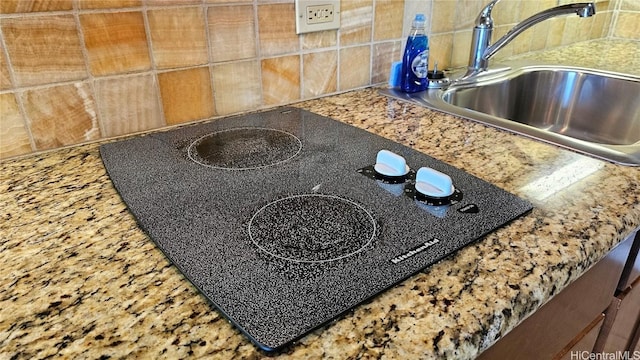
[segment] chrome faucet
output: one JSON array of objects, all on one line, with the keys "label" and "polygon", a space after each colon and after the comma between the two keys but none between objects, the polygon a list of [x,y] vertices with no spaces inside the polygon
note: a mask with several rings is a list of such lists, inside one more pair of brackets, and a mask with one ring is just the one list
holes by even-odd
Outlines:
[{"label": "chrome faucet", "polygon": [[538,13],[524,20],[515,26],[506,34],[492,45],[490,43],[493,30],[493,20],[491,16],[492,8],[501,0],[493,0],[482,10],[476,19],[474,29],[467,73],[461,79],[465,79],[487,70],[488,66],[488,61],[494,54],[505,46],[521,33],[536,24],[548,19],[561,15],[574,13],[581,17],[590,17],[596,13],[594,2],[586,3],[576,3],[563,5],[548,9]]}]

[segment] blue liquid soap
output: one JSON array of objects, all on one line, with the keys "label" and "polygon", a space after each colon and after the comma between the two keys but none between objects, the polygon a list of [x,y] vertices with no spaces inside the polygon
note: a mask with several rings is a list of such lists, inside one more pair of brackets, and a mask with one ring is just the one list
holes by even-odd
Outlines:
[{"label": "blue liquid soap", "polygon": [[405,92],[412,93],[426,90],[428,82],[427,76],[428,68],[428,58],[429,54],[428,39],[425,33],[425,18],[423,14],[416,14],[411,31],[408,37],[404,53],[400,83],[400,89]]}]

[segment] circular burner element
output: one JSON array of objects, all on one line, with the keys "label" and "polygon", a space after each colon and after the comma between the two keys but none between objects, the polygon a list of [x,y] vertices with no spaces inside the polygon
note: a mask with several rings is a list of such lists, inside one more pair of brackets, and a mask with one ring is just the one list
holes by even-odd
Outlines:
[{"label": "circular burner element", "polygon": [[266,128],[236,128],[216,132],[203,136],[192,143],[187,150],[189,158],[201,165],[213,168],[231,170],[246,170],[262,168],[278,164],[295,157],[302,150],[302,142],[294,135],[284,131]]},{"label": "circular burner element", "polygon": [[258,210],[251,219],[248,225],[248,230],[251,241],[261,250],[275,257],[295,262],[316,263],[333,261],[351,256],[361,251],[372,242],[376,232],[376,224],[372,215],[360,205],[350,200],[335,196],[318,194],[309,194],[305,195],[297,195],[277,200],[266,205]]}]

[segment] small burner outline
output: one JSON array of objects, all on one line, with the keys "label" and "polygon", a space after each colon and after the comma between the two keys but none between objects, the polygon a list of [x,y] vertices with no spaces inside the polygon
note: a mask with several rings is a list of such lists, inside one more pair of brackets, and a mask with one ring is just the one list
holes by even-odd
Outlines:
[{"label": "small burner outline", "polygon": [[[189,159],[199,165],[214,169],[237,171],[246,170],[256,170],[278,165],[288,161],[300,154],[303,147],[302,141],[295,135],[286,131],[272,128],[260,127],[236,127],[238,128],[233,128],[216,131],[206,134],[193,141],[189,146],[187,152]],[[298,144],[298,150],[292,155],[285,159],[279,160],[279,161],[263,165],[250,167],[225,167],[208,164],[201,161],[195,156],[196,151],[192,149],[205,138],[218,134],[235,131],[239,131],[241,130],[264,130],[282,133],[295,139]]]},{"label": "small burner outline", "polygon": [[[335,261],[349,257],[364,251],[373,241],[377,232],[377,224],[374,217],[366,208],[354,201],[337,196],[325,194],[298,194],[275,200],[263,206],[254,213],[247,225],[247,231],[251,241],[259,250],[276,258],[297,263],[325,263]],[[273,253],[259,244],[257,242],[252,234],[251,229],[252,224],[258,214],[268,207],[283,201],[284,201],[301,197],[321,197],[334,199],[345,202],[349,204],[354,205],[366,214],[372,226],[371,235],[367,241],[355,251],[343,255],[335,258],[319,260],[305,260],[290,258]]]}]

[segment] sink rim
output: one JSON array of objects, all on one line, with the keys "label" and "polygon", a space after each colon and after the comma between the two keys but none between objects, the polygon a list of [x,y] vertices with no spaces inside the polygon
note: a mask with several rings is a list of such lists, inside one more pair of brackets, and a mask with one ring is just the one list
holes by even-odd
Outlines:
[{"label": "sink rim", "polygon": [[[561,65],[553,65],[528,61],[512,61],[479,77],[472,82],[454,83],[446,89],[432,89],[417,93],[406,93],[393,89],[382,89],[379,93],[393,98],[418,104],[424,107],[467,119],[482,124],[494,127],[581,153],[618,164],[629,166],[640,166],[640,141],[626,145],[615,145],[592,142],[545,130],[529,125],[487,114],[448,103],[443,98],[446,92],[462,89],[472,88],[510,79],[525,73],[542,70],[553,71],[574,71],[640,82],[640,76],[587,68]],[[458,79],[463,72],[451,74],[451,78]]]}]

